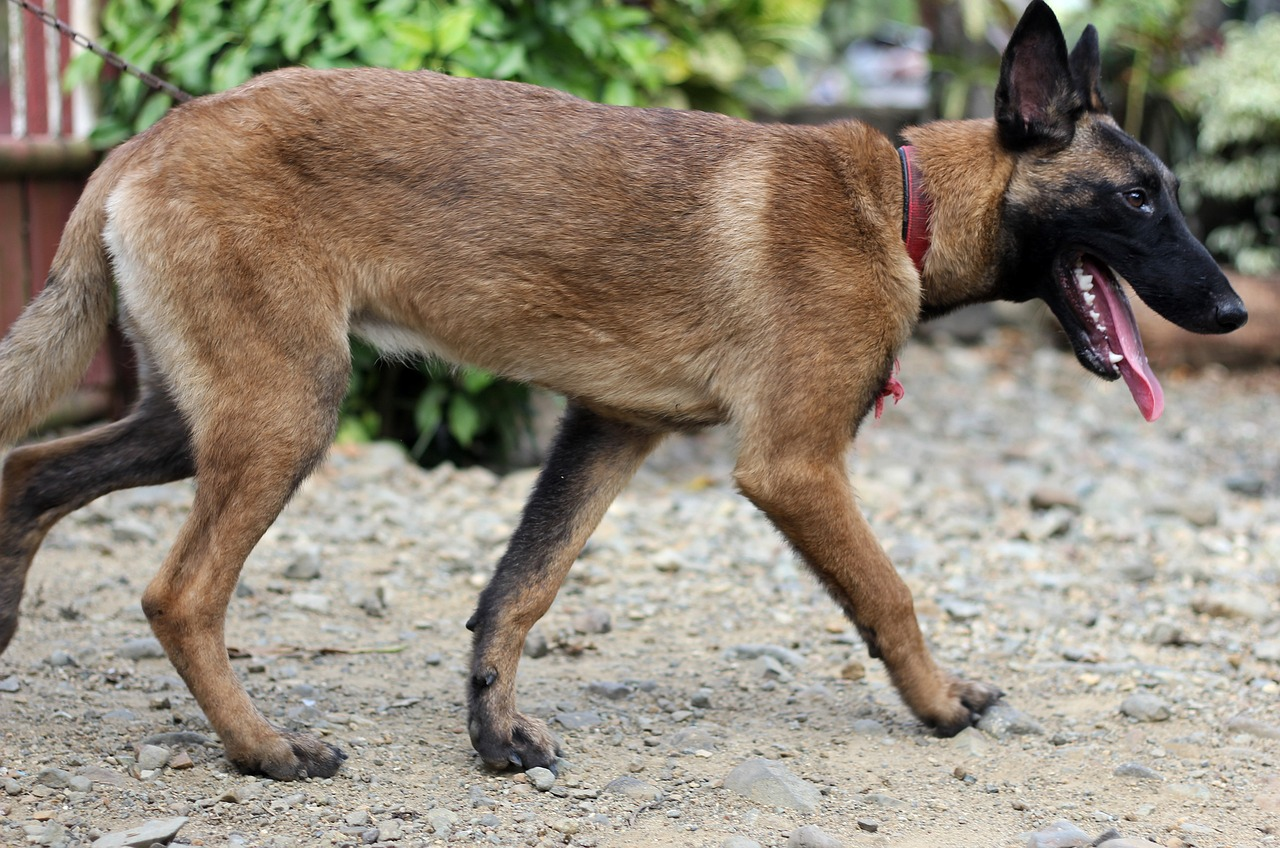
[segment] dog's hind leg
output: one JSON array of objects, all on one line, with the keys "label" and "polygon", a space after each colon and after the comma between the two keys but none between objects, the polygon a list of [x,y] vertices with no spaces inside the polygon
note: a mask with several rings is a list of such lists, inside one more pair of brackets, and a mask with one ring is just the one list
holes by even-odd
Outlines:
[{"label": "dog's hind leg", "polygon": [[191,511],[163,565],[144,593],[141,605],[156,636],[223,743],[227,759],[240,770],[283,780],[332,776],[346,757],[340,750],[313,737],[273,727],[255,707],[229,662],[224,635],[226,610],[246,558],[304,478],[324,458],[336,427],[338,407],[348,382],[349,356],[344,337],[324,341],[324,330],[304,325],[305,312],[299,309],[289,337],[281,337],[260,325],[241,325],[214,357],[194,357],[214,391],[188,394],[197,487]]},{"label": "dog's hind leg", "polygon": [[571,565],[615,497],[661,438],[661,433],[605,418],[577,405],[570,405],[512,539],[467,626],[474,631],[471,676],[468,689],[470,734],[473,745],[487,765],[496,768],[554,767],[559,745],[543,722],[517,712],[515,700],[515,675],[525,638],[533,625],[549,609]]},{"label": "dog's hind leg", "polygon": [[134,410],[123,420],[73,436],[17,448],[6,459],[0,481],[0,652],[6,647],[17,629],[19,606],[27,573],[44,536],[59,519],[108,492],[136,486],[159,484],[189,477],[193,472],[187,428],[168,394],[161,388],[148,388]]},{"label": "dog's hind leg", "polygon": [[988,685],[957,679],[939,669],[928,650],[916,619],[910,592],[879,545],[855,501],[844,462],[846,439],[827,425],[828,416],[802,416],[820,425],[807,428],[800,416],[774,421],[771,426],[745,430],[735,476],[741,489],[783,532],[856,626],[873,656],[882,659],[898,692],[916,716],[943,736],[956,735],[1000,697],[1000,691]]}]

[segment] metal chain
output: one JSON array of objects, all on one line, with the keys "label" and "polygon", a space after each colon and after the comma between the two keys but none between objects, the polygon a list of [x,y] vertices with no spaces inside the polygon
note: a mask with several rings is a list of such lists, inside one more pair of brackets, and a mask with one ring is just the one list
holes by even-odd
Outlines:
[{"label": "metal chain", "polygon": [[107,64],[136,77],[149,87],[167,94],[180,103],[192,100],[192,95],[172,84],[132,64],[117,54],[105,49],[74,29],[51,13],[27,0],[10,0],[65,36],[75,44],[101,57]]}]

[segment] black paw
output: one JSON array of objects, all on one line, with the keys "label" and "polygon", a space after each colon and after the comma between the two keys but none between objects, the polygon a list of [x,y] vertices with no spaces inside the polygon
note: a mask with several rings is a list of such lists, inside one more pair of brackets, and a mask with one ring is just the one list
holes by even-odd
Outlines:
[{"label": "black paw", "polygon": [[333,776],[348,757],[345,752],[310,735],[281,730],[278,741],[270,750],[257,752],[250,756],[229,757],[233,765],[243,773],[262,775],[281,781],[300,780],[310,777],[324,778]]},{"label": "black paw", "polygon": [[957,707],[949,719],[934,724],[934,731],[937,736],[945,738],[953,737],[968,727],[975,725],[986,711],[1003,697],[1004,693],[997,687],[987,684],[963,680],[955,680],[952,685],[952,693],[958,700]]},{"label": "black paw", "polygon": [[487,722],[473,716],[469,723],[469,730],[473,746],[488,767],[499,770],[511,768],[522,771],[539,766],[556,772],[555,764],[561,752],[559,742],[542,721],[516,713],[509,722]]}]

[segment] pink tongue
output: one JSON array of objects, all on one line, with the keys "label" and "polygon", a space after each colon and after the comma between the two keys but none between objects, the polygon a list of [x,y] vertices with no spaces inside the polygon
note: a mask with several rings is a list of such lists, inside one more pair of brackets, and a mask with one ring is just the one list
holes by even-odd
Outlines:
[{"label": "pink tongue", "polygon": [[1098,296],[1097,304],[1104,306],[1099,311],[1108,328],[1108,337],[1121,348],[1116,352],[1125,357],[1117,366],[1137,405],[1147,421],[1154,421],[1162,414],[1164,403],[1163,391],[1146,358],[1132,311],[1128,305],[1097,270],[1085,267],[1086,274],[1092,272],[1095,280],[1093,290]]}]

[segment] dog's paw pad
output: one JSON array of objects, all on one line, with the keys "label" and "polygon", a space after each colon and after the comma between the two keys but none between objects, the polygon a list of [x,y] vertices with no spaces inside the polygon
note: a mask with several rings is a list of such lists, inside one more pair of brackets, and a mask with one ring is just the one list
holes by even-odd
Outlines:
[{"label": "dog's paw pad", "polygon": [[514,769],[523,771],[536,767],[543,767],[555,772],[555,764],[561,752],[559,742],[543,722],[517,713],[510,722],[494,723],[500,727],[505,725],[505,731],[497,731],[492,724],[476,719],[471,721],[471,733],[473,745],[487,766],[497,770]]}]

